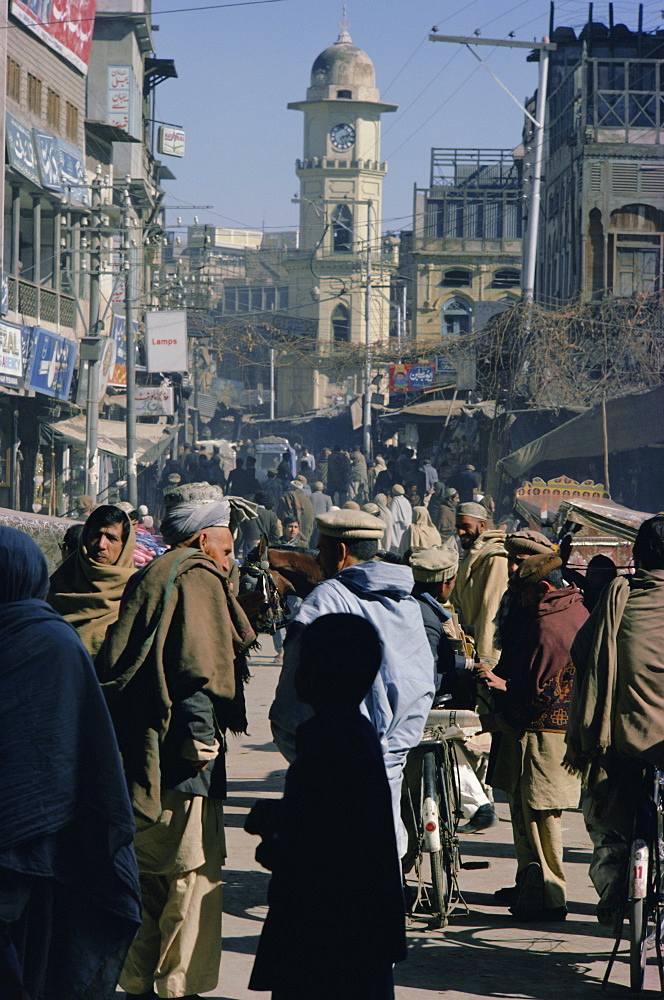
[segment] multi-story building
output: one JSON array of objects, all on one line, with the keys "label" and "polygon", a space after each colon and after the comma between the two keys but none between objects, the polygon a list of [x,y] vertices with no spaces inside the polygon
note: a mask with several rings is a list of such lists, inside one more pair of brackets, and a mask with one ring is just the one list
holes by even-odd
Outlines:
[{"label": "multi-story building", "polygon": [[155,60],[150,37],[150,0],[79,0],[74,21],[51,18],[51,3],[36,5],[29,0],[11,0],[0,16],[0,90],[4,104],[2,120],[5,155],[5,184],[2,190],[2,256],[3,288],[0,310],[0,506],[39,507],[62,513],[62,485],[72,471],[67,438],[49,430],[58,417],[73,414],[72,387],[78,361],[78,339],[89,331],[91,282],[100,281],[102,314],[114,295],[120,300],[120,190],[129,184],[135,249],[130,276],[133,297],[141,304],[150,285],[149,269],[160,232],[161,179],[169,175],[153,154],[150,96],[156,83],[176,74],[171,60]]},{"label": "multi-story building", "polygon": [[590,21],[577,36],[571,27],[557,27],[550,37],[557,47],[550,55],[546,117],[548,140],[545,150],[536,296],[543,304],[556,306],[577,295],[583,301],[608,295],[630,296],[662,289],[662,244],[664,229],[664,33],[645,34],[618,23],[610,26]]},{"label": "multi-story building", "polygon": [[429,188],[415,188],[413,232],[403,234],[398,283],[406,288],[411,337],[416,341],[435,340],[480,329],[492,313],[519,298],[521,278],[522,196],[522,149],[432,149]]}]

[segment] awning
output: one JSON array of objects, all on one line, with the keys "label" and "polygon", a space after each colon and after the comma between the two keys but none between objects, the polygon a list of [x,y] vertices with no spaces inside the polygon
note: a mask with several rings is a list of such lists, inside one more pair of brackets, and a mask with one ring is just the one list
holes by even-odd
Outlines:
[{"label": "awning", "polygon": [[462,414],[472,416],[480,414],[492,419],[495,415],[495,401],[486,401],[474,404],[470,404],[463,400],[458,399],[454,400],[433,400],[405,406],[397,410],[385,411],[381,419],[391,421],[399,418],[400,422],[410,422],[414,423],[445,420],[450,416],[458,416]]},{"label": "awning", "polygon": [[570,522],[588,526],[629,541],[633,542],[640,526],[643,521],[653,516],[652,514],[633,510],[610,501],[597,502],[585,500],[564,500],[560,506],[558,516],[558,524],[562,527],[565,523]]},{"label": "awning", "polygon": [[[596,457],[604,454],[602,407],[598,405],[528,444],[499,461],[497,465],[513,478],[518,479],[528,470],[545,461]],[[609,453],[627,451],[664,442],[664,386],[606,401],[606,412],[608,448]]]},{"label": "awning", "polygon": [[[179,429],[179,425],[160,423],[159,424],[136,423],[136,440],[137,460],[140,464],[149,465],[156,461],[161,453],[172,443],[172,439]],[[100,419],[98,427],[98,450],[119,457],[126,458],[126,422]],[[86,437],[86,420],[82,414],[50,425],[51,430],[65,442],[85,447]]]}]

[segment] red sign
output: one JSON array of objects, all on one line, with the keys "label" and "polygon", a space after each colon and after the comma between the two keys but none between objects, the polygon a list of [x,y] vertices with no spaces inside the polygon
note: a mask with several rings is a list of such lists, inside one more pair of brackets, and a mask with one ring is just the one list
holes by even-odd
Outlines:
[{"label": "red sign", "polygon": [[12,14],[38,36],[43,42],[76,67],[82,73],[86,75],[92,43],[96,5],[97,0],[17,0],[12,0]]}]

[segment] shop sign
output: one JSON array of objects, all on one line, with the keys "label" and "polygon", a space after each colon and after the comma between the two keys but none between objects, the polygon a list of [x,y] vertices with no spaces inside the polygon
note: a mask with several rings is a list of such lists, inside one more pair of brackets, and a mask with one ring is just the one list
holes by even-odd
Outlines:
[{"label": "shop sign", "polygon": [[21,327],[0,320],[0,384],[13,388],[21,388],[23,376],[23,361]]},{"label": "shop sign", "polygon": [[389,365],[390,392],[397,392],[420,391],[433,387],[435,383],[435,363],[420,363],[416,364]]},{"label": "shop sign", "polygon": [[162,311],[149,311],[146,315],[146,359],[148,372],[188,372],[187,337],[187,315],[185,310],[164,310]]},{"label": "shop sign", "polygon": [[135,132],[133,125],[135,100],[133,95],[135,91],[134,73],[132,65],[110,65],[108,69],[107,90],[107,107],[106,118],[109,123],[131,134]]},{"label": "shop sign", "polygon": [[7,151],[9,166],[25,176],[36,185],[41,186],[41,180],[38,167],[38,162],[32,132],[24,124],[9,113],[6,113],[6,129]]},{"label": "shop sign", "polygon": [[27,388],[39,393],[62,400],[68,400],[78,349],[77,343],[37,326],[32,328],[33,336],[32,360],[27,377]]},{"label": "shop sign", "polygon": [[162,125],[159,129],[158,136],[158,150],[160,154],[168,155],[176,157],[184,157],[185,153],[185,146],[186,134],[184,130],[169,126]]},{"label": "shop sign", "polygon": [[71,200],[87,206],[90,206],[90,193],[87,180],[83,155],[77,148],[61,139],[58,140],[61,180],[65,193]]},{"label": "shop sign", "polygon": [[92,43],[96,5],[96,0],[68,0],[58,3],[53,0],[12,0],[11,11],[15,18],[30,29],[43,42],[85,75],[87,71]]},{"label": "shop sign", "polygon": [[42,183],[44,187],[57,192],[62,192],[60,159],[58,139],[54,136],[34,128],[34,137]]},{"label": "shop sign", "polygon": [[[125,316],[118,314],[113,314],[111,329],[111,338],[115,343],[115,363],[108,384],[115,386],[125,387],[127,385],[126,362],[127,355],[126,350],[126,321]],[[134,319],[133,323],[135,343],[138,335],[138,322]]]},{"label": "shop sign", "polygon": [[0,288],[0,315],[6,315],[9,311],[9,275],[3,271]]},{"label": "shop sign", "polygon": [[174,416],[174,395],[172,386],[151,387],[147,386],[135,386],[135,408],[136,416]]}]

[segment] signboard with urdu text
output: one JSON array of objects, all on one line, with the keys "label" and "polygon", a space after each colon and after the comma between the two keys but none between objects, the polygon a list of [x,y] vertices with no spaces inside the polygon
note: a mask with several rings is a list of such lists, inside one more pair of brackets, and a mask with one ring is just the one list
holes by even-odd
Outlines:
[{"label": "signboard with urdu text", "polygon": [[165,310],[163,311],[149,311],[146,315],[146,364],[148,372],[188,372],[187,330],[186,310]]},{"label": "signboard with urdu text", "polygon": [[135,408],[136,416],[172,416],[174,412],[174,394],[172,386],[135,386]]},{"label": "signboard with urdu text", "polygon": [[23,371],[22,339],[20,326],[0,321],[0,384],[13,388],[18,388],[22,385]]},{"label": "signboard with urdu text", "polygon": [[96,4],[96,0],[12,0],[11,11],[14,17],[29,28],[43,42],[85,75],[87,71],[92,44]]},{"label": "signboard with urdu text", "polygon": [[31,363],[26,378],[27,388],[48,396],[63,400],[68,399],[78,350],[77,343],[37,326],[33,327],[33,342]]},{"label": "signboard with urdu text", "polygon": [[176,157],[184,157],[185,153],[185,145],[186,135],[184,130],[169,126],[162,125],[159,129],[158,138],[158,150],[160,154],[168,155]]},{"label": "signboard with urdu text", "polygon": [[12,115],[7,112],[6,117],[6,138],[8,162],[9,166],[26,177],[35,184],[39,186],[41,182],[36,151],[32,131]]},{"label": "signboard with urdu text", "polygon": [[415,364],[389,365],[390,392],[397,392],[420,391],[434,387],[435,381],[435,363],[419,363]]}]

